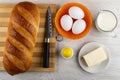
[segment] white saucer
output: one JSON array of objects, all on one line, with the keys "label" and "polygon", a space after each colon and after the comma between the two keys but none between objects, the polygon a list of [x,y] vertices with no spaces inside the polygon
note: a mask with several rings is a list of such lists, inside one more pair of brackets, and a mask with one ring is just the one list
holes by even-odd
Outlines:
[{"label": "white saucer", "polygon": [[[80,49],[78,57],[78,60],[80,65],[82,69],[83,67],[83,71],[84,70],[90,73],[97,73],[104,70],[108,65],[110,58],[108,49],[103,45],[96,42],[91,42],[86,44]],[[108,58],[106,58],[108,59],[99,64],[92,67],[88,67],[86,66],[84,60],[83,62],[82,56],[93,50],[95,50],[97,48],[102,46],[106,52]]]}]

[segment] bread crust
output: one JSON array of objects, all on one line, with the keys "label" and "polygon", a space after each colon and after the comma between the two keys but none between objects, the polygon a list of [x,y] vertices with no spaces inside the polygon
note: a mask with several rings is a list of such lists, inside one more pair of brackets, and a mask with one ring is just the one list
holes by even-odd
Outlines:
[{"label": "bread crust", "polygon": [[20,73],[22,73],[26,71],[30,68],[32,61],[33,51],[35,44],[40,21],[40,12],[38,7],[34,4],[30,2],[21,2],[16,5],[15,6],[12,11],[10,17],[8,28],[8,30],[6,42],[4,51],[3,56],[3,64],[5,69],[10,75],[14,75]]}]

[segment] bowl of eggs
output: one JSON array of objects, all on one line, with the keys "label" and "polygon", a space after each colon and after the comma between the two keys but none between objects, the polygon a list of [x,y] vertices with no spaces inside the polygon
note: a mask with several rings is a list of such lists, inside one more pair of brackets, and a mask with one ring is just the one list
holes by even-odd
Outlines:
[{"label": "bowl of eggs", "polygon": [[90,11],[83,5],[79,3],[71,2],[73,3],[69,3],[64,5],[60,8],[56,14],[55,18],[55,22],[56,28],[60,34],[64,37],[67,37],[65,38],[76,40],[74,39],[79,39],[85,36],[90,30],[92,26],[92,17]]}]

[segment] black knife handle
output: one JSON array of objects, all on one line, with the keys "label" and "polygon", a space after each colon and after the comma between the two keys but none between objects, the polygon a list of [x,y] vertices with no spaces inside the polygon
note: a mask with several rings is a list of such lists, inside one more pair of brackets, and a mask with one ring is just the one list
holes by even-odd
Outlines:
[{"label": "black knife handle", "polygon": [[45,68],[49,68],[49,60],[50,48],[50,43],[49,42],[45,42],[44,48],[43,61],[43,67]]}]

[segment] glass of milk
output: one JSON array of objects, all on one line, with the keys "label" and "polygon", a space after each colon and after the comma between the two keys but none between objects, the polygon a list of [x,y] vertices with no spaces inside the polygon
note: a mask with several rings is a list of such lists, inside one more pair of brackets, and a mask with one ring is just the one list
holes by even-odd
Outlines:
[{"label": "glass of milk", "polygon": [[109,34],[113,37],[117,37],[117,35],[112,31],[116,28],[117,24],[117,18],[113,12],[109,10],[101,10],[98,14],[97,18],[95,22],[96,28],[101,32],[106,32],[111,33]]}]

